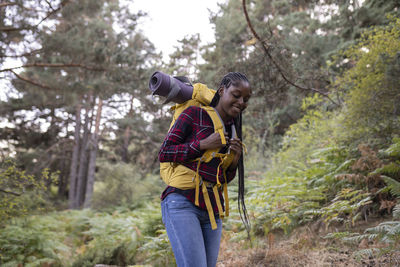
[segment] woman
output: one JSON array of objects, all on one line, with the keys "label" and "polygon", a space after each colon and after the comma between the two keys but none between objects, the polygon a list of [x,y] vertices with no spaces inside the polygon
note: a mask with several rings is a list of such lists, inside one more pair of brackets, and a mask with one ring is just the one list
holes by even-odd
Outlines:
[{"label": "woman", "polygon": [[[214,107],[225,125],[227,145],[222,145],[220,133],[215,133],[211,118],[202,108],[193,106],[188,108],[182,112],[169,132],[159,152],[159,162],[175,162],[199,173],[203,181],[215,183],[218,176],[220,180],[226,178],[228,183],[235,177],[236,171],[239,165],[239,209],[242,205],[241,215],[243,213],[246,225],[248,225],[246,212],[243,199],[243,165],[241,135],[241,112],[246,108],[251,95],[249,82],[245,75],[237,72],[231,72],[224,76],[213,100],[210,105]],[[199,205],[195,206],[195,189],[182,190],[169,185],[161,195],[162,216],[178,266],[215,266],[217,261],[222,229],[222,225],[215,197],[212,193],[208,194],[215,214],[217,227],[213,231],[202,191],[199,195]],[[205,151],[218,148],[221,153],[233,152],[233,159],[226,171],[225,176],[222,175],[222,169],[218,167],[221,161],[218,157],[207,163],[203,163],[198,166],[194,160],[202,156]],[[235,126],[238,138],[234,134],[233,123]],[[223,198],[220,191],[219,195],[223,206]]]}]

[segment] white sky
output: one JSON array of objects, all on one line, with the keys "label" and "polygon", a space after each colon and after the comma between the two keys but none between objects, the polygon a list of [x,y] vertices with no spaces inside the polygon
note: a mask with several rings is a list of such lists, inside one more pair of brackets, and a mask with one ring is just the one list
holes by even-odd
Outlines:
[{"label": "white sky", "polygon": [[178,41],[189,35],[199,33],[203,45],[215,41],[213,25],[209,22],[210,10],[214,13],[219,10],[217,3],[224,3],[226,0],[134,0],[130,6],[134,12],[141,10],[148,14],[147,18],[143,18],[139,27],[147,38],[153,43],[158,51],[162,51],[164,60],[168,60],[168,55],[172,53],[175,49],[174,47],[179,45]]},{"label": "white sky", "polygon": [[[227,0],[124,0],[120,1],[128,3],[134,12],[141,10],[147,13],[146,17],[140,20],[139,29],[141,29],[146,37],[155,45],[157,51],[162,51],[164,61],[168,61],[168,55],[172,53],[175,49],[174,47],[179,45],[178,41],[189,35],[199,33],[201,41],[203,45],[215,41],[213,25],[209,22],[210,11],[214,13],[219,10],[218,3],[223,3]],[[0,79],[0,100],[5,100],[6,98],[4,89],[11,86],[7,81]],[[9,60],[1,67],[13,67],[21,65],[21,62],[16,60]]]}]

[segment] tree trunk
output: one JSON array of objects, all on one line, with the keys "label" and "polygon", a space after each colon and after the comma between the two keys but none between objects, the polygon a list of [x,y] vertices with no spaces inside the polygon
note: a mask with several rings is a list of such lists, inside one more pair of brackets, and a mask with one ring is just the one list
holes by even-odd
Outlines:
[{"label": "tree trunk", "polygon": [[67,168],[67,160],[62,160],[60,173],[59,178],[58,187],[58,191],[57,193],[59,198],[64,199],[66,198],[66,196],[68,180],[67,174],[68,174],[66,170]]},{"label": "tree trunk", "polygon": [[96,115],[95,124],[94,134],[92,136],[91,134],[90,147],[90,153],[88,170],[86,190],[84,204],[84,208],[88,208],[91,206],[91,202],[93,193],[93,189],[95,178],[96,157],[98,148],[99,130],[100,123],[102,111],[102,100],[99,96],[99,101]]},{"label": "tree trunk", "polygon": [[77,180],[77,188],[75,198],[79,208],[83,204],[84,198],[85,190],[87,175],[87,163],[88,157],[87,153],[88,147],[88,139],[90,130],[89,123],[90,118],[89,114],[91,102],[91,97],[89,97],[85,110],[86,114],[85,115],[84,129],[83,136],[80,148],[80,154],[78,175]]},{"label": "tree trunk", "polygon": [[123,162],[127,163],[129,162],[128,149],[130,141],[130,136],[131,130],[130,126],[126,126],[124,133],[122,149],[121,157]]},{"label": "tree trunk", "polygon": [[[121,158],[123,162],[128,163],[130,159],[129,158],[129,153],[128,148],[130,143],[131,131],[131,127],[128,125],[127,125],[124,132],[122,148]],[[128,118],[135,116],[134,113],[134,104],[133,106],[134,101],[134,97],[133,94],[130,100],[130,109],[128,113]]]},{"label": "tree trunk", "polygon": [[69,208],[71,209],[75,209],[78,207],[78,203],[76,201],[76,195],[77,173],[79,153],[81,120],[81,104],[76,105],[76,120],[74,138],[74,144],[70,167],[69,184],[69,192],[68,196],[69,200]]}]

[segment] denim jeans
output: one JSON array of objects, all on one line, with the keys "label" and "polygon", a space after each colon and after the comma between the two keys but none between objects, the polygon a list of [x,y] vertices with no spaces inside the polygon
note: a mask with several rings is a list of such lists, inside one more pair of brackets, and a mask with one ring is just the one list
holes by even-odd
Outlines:
[{"label": "denim jeans", "polygon": [[177,193],[170,193],[161,203],[162,213],[162,217],[175,257],[178,267],[214,267],[217,261],[220,243],[222,228],[222,223],[220,218],[216,217],[217,229],[212,230],[211,225],[207,211],[198,208],[184,196]]}]

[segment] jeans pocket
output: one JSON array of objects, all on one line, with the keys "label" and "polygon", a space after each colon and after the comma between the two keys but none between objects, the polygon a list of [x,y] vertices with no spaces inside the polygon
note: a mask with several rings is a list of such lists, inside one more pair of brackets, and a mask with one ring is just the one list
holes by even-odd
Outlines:
[{"label": "jeans pocket", "polygon": [[176,194],[171,194],[167,196],[167,198],[163,201],[167,201],[165,203],[165,209],[168,209],[169,212],[174,213],[184,210],[191,209],[195,208],[194,204],[188,200],[185,196],[178,194],[174,193]]}]

